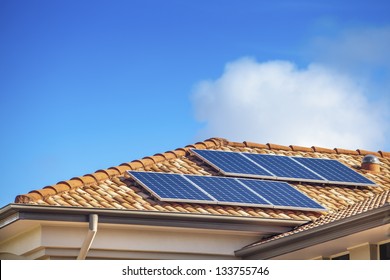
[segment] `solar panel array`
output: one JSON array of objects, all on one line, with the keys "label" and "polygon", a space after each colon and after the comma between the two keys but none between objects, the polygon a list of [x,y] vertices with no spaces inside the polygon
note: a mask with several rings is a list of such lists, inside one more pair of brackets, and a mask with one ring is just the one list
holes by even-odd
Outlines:
[{"label": "solar panel array", "polygon": [[192,149],[194,154],[227,176],[236,176],[254,178],[307,182],[361,186],[375,186],[375,183],[338,161],[329,159],[308,158],[258,154],[205,150]]},{"label": "solar panel array", "polygon": [[253,179],[245,179],[208,176],[187,175],[152,172],[128,171],[132,178],[158,199],[162,201],[166,201],[231,205],[287,209],[315,211],[325,211],[325,208],[307,196],[285,182],[266,181]]}]

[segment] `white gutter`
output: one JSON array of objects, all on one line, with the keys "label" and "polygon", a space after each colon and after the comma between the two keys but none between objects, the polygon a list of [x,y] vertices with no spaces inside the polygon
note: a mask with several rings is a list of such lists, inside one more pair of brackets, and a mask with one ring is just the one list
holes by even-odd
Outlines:
[{"label": "white gutter", "polygon": [[86,257],[89,251],[94,239],[97,232],[98,220],[98,215],[96,214],[90,214],[89,217],[89,227],[88,232],[83,243],[78,256],[76,260],[85,260]]}]

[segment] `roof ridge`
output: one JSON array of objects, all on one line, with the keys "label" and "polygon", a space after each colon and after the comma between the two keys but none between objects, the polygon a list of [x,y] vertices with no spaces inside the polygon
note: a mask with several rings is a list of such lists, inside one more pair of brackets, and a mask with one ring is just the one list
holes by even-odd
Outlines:
[{"label": "roof ridge", "polygon": [[59,182],[53,185],[47,186],[41,189],[30,191],[29,193],[16,196],[15,203],[23,203],[36,202],[41,199],[54,195],[60,194],[69,190],[88,185],[92,185],[111,178],[115,176],[119,176],[123,174],[128,170],[135,170],[140,168],[144,168],[153,164],[164,161],[185,156],[191,148],[204,149],[223,146],[229,142],[226,139],[214,137],[205,140],[201,142],[197,142],[194,144],[185,146],[184,148],[179,148],[163,153],[159,153],[152,156],[147,156],[141,159],[137,159],[130,162],[123,163],[118,166],[110,167],[106,169],[101,169],[89,174],[79,177],[74,177],[69,180]]},{"label": "roof ridge", "polygon": [[340,154],[357,155],[363,155],[372,154],[381,157],[386,158],[390,158],[390,152],[380,151],[372,151],[360,149],[353,150],[341,148],[334,148],[332,149],[324,147],[313,146],[309,147],[305,146],[293,145],[286,146],[277,144],[270,143],[262,144],[246,141],[242,142],[232,142],[230,140],[227,144],[234,147],[243,147],[243,146],[251,148],[264,148],[272,150],[280,150],[300,152],[309,152],[332,153]]}]

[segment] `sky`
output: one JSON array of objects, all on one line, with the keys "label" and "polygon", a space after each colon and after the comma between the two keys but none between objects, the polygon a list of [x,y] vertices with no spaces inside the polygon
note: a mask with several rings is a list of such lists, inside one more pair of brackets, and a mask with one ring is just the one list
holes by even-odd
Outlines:
[{"label": "sky", "polygon": [[0,167],[2,173],[0,189],[0,207],[13,202],[16,195],[136,159],[184,146],[213,137],[220,137],[235,141],[302,145],[390,151],[390,1],[269,1],[247,0],[184,1],[120,0],[101,1],[1,0],[0,5]]}]

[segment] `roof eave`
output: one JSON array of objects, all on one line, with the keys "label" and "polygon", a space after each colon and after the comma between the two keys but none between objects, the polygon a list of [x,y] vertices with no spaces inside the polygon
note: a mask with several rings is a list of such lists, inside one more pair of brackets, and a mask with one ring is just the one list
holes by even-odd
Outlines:
[{"label": "roof eave", "polygon": [[114,224],[142,225],[147,226],[179,227],[218,230],[226,230],[242,232],[263,233],[273,234],[285,232],[290,230],[295,227],[309,222],[304,220],[280,219],[272,219],[253,217],[246,217],[210,215],[201,214],[143,211],[91,208],[52,206],[10,204],[0,209],[0,229],[18,220],[35,220],[58,221],[83,222],[88,222],[88,218],[90,214],[99,214],[99,223]]},{"label": "roof eave", "polygon": [[236,256],[247,259],[268,259],[319,244],[352,234],[380,226],[390,222],[389,218],[390,214],[390,204],[388,203],[383,206],[372,210],[333,222],[304,231],[261,244],[250,247],[245,247],[235,252]]}]

